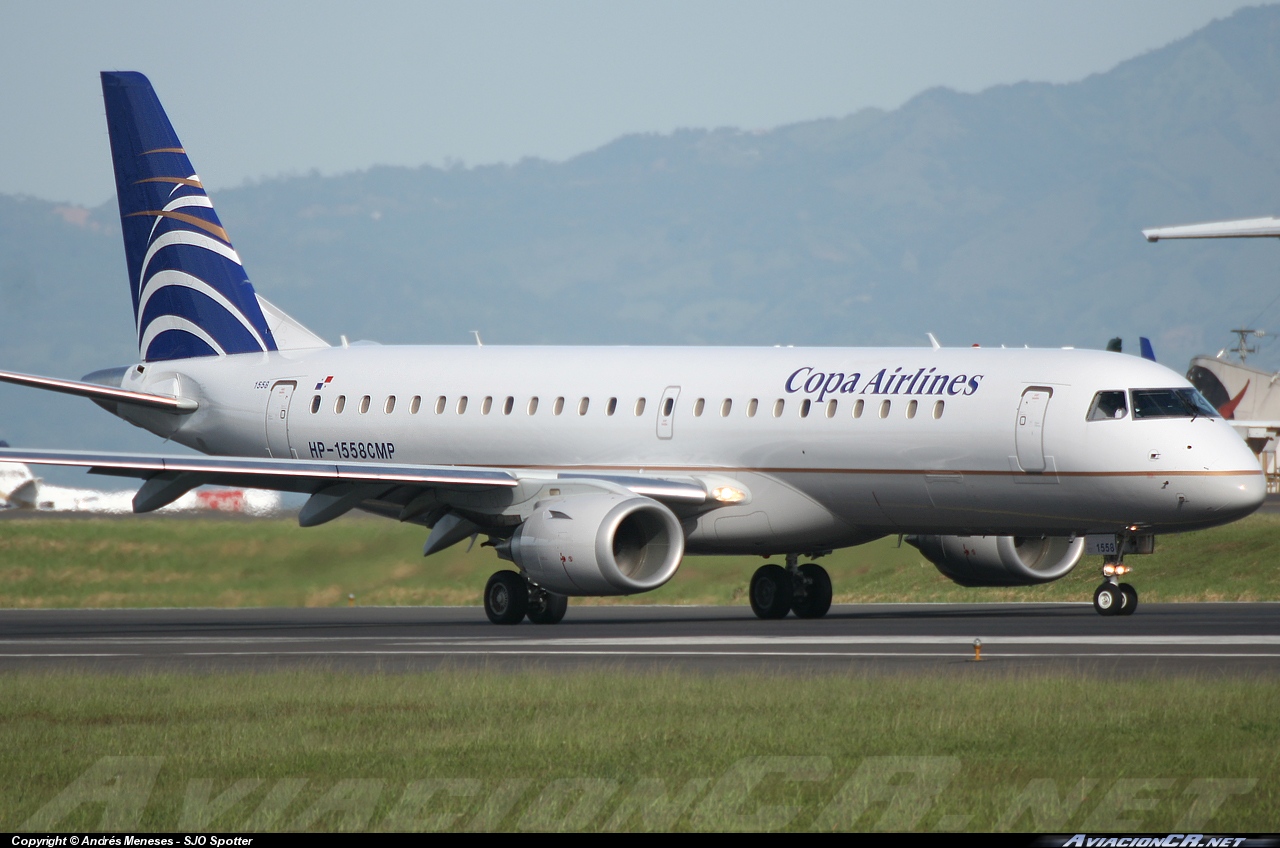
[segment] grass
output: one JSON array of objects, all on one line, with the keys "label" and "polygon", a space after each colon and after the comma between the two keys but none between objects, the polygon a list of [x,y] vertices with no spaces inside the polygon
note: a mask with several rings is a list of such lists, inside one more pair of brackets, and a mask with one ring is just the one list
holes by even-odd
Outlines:
[{"label": "grass", "polygon": [[216,676],[153,675],[8,674],[0,706],[0,829],[91,830],[104,826],[158,830],[325,829],[647,829],[1168,830],[1272,831],[1280,815],[1280,718],[1275,711],[1277,683],[1240,680],[1139,680],[1108,683],[1068,677],[813,677],[803,681],[760,675],[610,674],[507,674],[449,671],[418,675],[347,675],[319,672]]},{"label": "grass", "polygon": [[[506,567],[489,548],[466,552],[464,543],[425,560],[420,556],[425,530],[371,518],[348,518],[304,531],[288,520],[250,521],[142,517],[121,519],[6,518],[0,522],[0,607],[169,607],[332,606],[345,604],[351,593],[361,605],[478,605],[485,582],[493,570]],[[1265,513],[1222,528],[1161,538],[1154,556],[1128,558],[1144,602],[1222,600],[1245,601],[1280,600],[1280,516]],[[1045,586],[967,590],[948,581],[914,549],[891,538],[836,553],[821,560],[833,578],[837,602],[1081,601],[1089,599],[1099,579],[1095,558],[1086,559],[1068,577]],[[577,599],[573,603],[746,604],[747,582],[761,560],[748,557],[688,557],[673,581],[655,592],[623,599]]]},{"label": "grass", "polygon": [[[1107,680],[1071,675],[1011,675],[968,664],[944,677],[580,672],[518,674],[457,670],[399,675],[295,671],[266,674],[175,674],[5,673],[0,681],[0,829],[50,831],[131,830],[768,830],[1273,831],[1280,818],[1280,720],[1276,680],[1169,678]],[[478,604],[482,584],[499,563],[490,551],[455,549],[426,560],[417,555],[424,532],[385,521],[348,519],[304,532],[290,523],[154,518],[116,520],[0,520],[0,605],[11,607],[334,605],[353,592],[361,604]],[[1156,556],[1133,559],[1144,600],[1272,600],[1280,595],[1274,563],[1280,518],[1262,514],[1229,527],[1161,540]],[[839,600],[1085,600],[1098,578],[1091,562],[1055,585],[1008,590],[966,590],[946,582],[915,550],[886,540],[828,557]],[[759,559],[690,558],[669,586],[628,602],[743,604],[746,582]]]}]

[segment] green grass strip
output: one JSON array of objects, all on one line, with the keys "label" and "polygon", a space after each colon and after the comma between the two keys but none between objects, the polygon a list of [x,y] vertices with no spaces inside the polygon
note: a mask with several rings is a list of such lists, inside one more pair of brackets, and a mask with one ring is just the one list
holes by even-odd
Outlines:
[{"label": "green grass strip", "polygon": [[[305,531],[289,520],[251,521],[142,517],[118,519],[0,519],[0,607],[52,608],[99,607],[163,607],[342,606],[353,593],[361,605],[478,605],[486,580],[495,569],[512,567],[481,547],[467,554],[465,543],[429,558],[419,556],[426,530],[373,518],[348,518]],[[1160,537],[1155,555],[1129,558],[1143,602],[1224,600],[1237,601],[1280,600],[1280,516],[1266,514],[1204,532]],[[1099,581],[1099,557],[1087,558],[1063,580],[1043,586],[965,590],[946,579],[914,549],[891,538],[836,552],[820,561],[832,575],[837,602],[1086,601]],[[658,591],[624,599],[576,600],[572,603],[745,604],[749,576],[763,561],[752,557],[688,557],[674,579]]]}]

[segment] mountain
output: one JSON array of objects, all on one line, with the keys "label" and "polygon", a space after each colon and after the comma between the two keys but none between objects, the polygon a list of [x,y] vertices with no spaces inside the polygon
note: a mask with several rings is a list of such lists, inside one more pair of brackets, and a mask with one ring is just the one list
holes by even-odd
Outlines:
[{"label": "mountain", "polygon": [[[871,110],[754,133],[727,128],[629,136],[560,164],[530,159],[511,166],[382,168],[332,177],[297,175],[218,192],[213,199],[258,289],[322,335],[396,343],[470,343],[469,330],[480,329],[486,343],[921,345],[930,330],[945,343],[1101,347],[1110,336],[1152,336],[1160,359],[1178,369],[1194,354],[1222,346],[1229,328],[1252,319],[1279,329],[1276,246],[1269,241],[1146,244],[1140,228],[1280,212],[1280,6],[1245,9],[1164,48],[1072,84],[1019,83],[972,94],[930,89],[894,111]],[[0,195],[0,367],[71,377],[133,359],[132,322],[114,202],[89,210]],[[158,443],[78,401],[0,388],[0,436],[22,445],[158,449]],[[198,165],[201,140],[184,138]]]}]

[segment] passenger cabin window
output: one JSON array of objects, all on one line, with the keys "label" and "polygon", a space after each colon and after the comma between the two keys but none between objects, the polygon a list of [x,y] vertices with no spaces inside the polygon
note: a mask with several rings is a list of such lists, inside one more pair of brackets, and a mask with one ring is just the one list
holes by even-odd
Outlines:
[{"label": "passenger cabin window", "polygon": [[891,406],[891,402],[887,399],[882,401],[879,410],[879,417],[882,419],[887,418],[889,414]]},{"label": "passenger cabin window", "polygon": [[725,399],[722,403],[720,413],[721,417],[728,417],[731,411],[732,405],[732,399]]},{"label": "passenger cabin window", "polygon": [[809,414],[811,406],[811,402],[808,398],[801,402],[799,410],[799,416],[802,418],[807,418]]},{"label": "passenger cabin window", "polygon": [[613,416],[615,413],[617,405],[617,397],[609,398],[606,409],[606,414],[609,416]]},{"label": "passenger cabin window", "polygon": [[557,397],[553,406],[553,415],[560,416],[563,410],[565,401],[564,397]]},{"label": "passenger cabin window", "polygon": [[314,414],[318,413],[321,405],[321,396],[317,394],[313,398],[310,409],[311,413]]},{"label": "passenger cabin window", "polygon": [[578,414],[581,416],[585,416],[589,407],[589,398],[583,396],[578,405]]},{"label": "passenger cabin window", "polygon": [[492,406],[492,396],[486,396],[482,402],[481,411],[484,416],[490,413]]},{"label": "passenger cabin window", "polygon": [[444,413],[447,401],[445,396],[439,396],[435,405],[435,414],[439,415]]},{"label": "passenger cabin window", "polygon": [[345,395],[339,395],[335,402],[334,412],[339,414],[343,412],[345,408]]},{"label": "passenger cabin window", "polygon": [[672,414],[674,406],[674,398],[667,398],[664,403],[663,410],[663,416],[668,418]]},{"label": "passenger cabin window", "polygon": [[505,401],[503,407],[503,415],[510,415],[514,407],[514,397],[508,396]]},{"label": "passenger cabin window", "polygon": [[367,413],[370,407],[371,397],[369,396],[363,396],[360,402],[359,411],[362,414]]},{"label": "passenger cabin window", "polygon": [[538,408],[538,397],[531,397],[527,406],[527,414],[531,416],[535,414]]},{"label": "passenger cabin window", "polygon": [[396,400],[395,396],[388,396],[384,405],[384,412],[387,414],[391,414],[394,410],[396,404]]},{"label": "passenger cabin window", "polygon": [[468,404],[468,400],[467,396],[460,396],[458,400],[456,408],[457,414],[464,414]]},{"label": "passenger cabin window", "polygon": [[785,408],[785,399],[777,399],[773,407],[773,417],[777,418],[781,417]]},{"label": "passenger cabin window", "polygon": [[695,401],[694,408],[694,413],[695,417],[700,417],[703,413],[705,405],[705,399],[699,398]]},{"label": "passenger cabin window", "polygon": [[836,415],[838,401],[833,399],[827,402],[826,409],[826,417],[830,419]]},{"label": "passenger cabin window", "polygon": [[918,401],[913,399],[908,403],[906,411],[906,417],[909,419],[914,419],[918,408]]},{"label": "passenger cabin window", "polygon": [[1127,407],[1125,391],[1102,391],[1095,394],[1087,416],[1088,421],[1123,419],[1127,414]]},{"label": "passenger cabin window", "polygon": [[862,416],[865,404],[863,400],[859,399],[854,403],[852,414],[856,420]]},{"label": "passenger cabin window", "polygon": [[944,401],[938,399],[934,405],[932,414],[934,419],[937,420],[941,418],[945,407]]},{"label": "passenger cabin window", "polygon": [[410,406],[410,414],[415,415],[419,413],[421,405],[421,396],[414,396],[411,401]]},{"label": "passenger cabin window", "polygon": [[638,417],[643,414],[646,406],[646,401],[644,398],[640,398],[635,402],[634,415]]},{"label": "passenger cabin window", "polygon": [[755,417],[758,409],[758,399],[753,398],[749,400],[747,407],[747,417],[751,418]]},{"label": "passenger cabin window", "polygon": [[1206,417],[1215,418],[1221,416],[1206,399],[1194,388],[1182,389],[1134,389],[1130,391],[1134,419],[1167,418],[1183,417],[1187,418]]}]

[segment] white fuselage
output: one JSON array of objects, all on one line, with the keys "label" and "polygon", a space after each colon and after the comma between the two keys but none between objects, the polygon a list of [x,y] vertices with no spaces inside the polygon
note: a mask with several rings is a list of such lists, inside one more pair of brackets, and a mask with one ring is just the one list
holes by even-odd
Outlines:
[{"label": "white fuselage", "polygon": [[128,417],[208,454],[490,467],[551,476],[571,472],[652,474],[733,482],[747,494],[747,500],[702,514],[687,530],[690,552],[807,552],[842,547],[892,533],[1027,535],[1180,531],[1224,523],[1250,513],[1262,500],[1265,484],[1253,455],[1225,421],[1209,417],[1085,420],[1097,391],[1188,387],[1186,380],[1163,366],[1132,356],[1085,350],[574,347],[406,347],[360,346],[156,362],[128,369],[122,388],[191,397],[201,405],[173,431],[170,417]]}]

